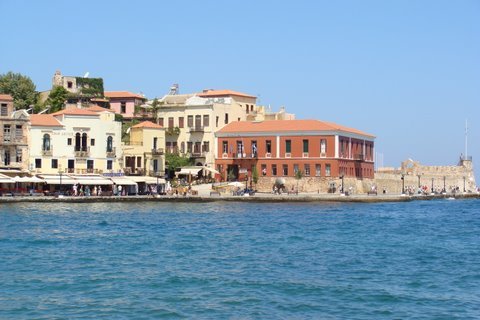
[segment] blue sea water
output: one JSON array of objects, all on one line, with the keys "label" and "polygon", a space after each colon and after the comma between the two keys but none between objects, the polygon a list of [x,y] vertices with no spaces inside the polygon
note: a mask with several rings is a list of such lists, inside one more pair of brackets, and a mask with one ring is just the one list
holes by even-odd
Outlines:
[{"label": "blue sea water", "polygon": [[90,318],[113,319],[364,319],[480,319],[480,200],[436,200],[401,203],[355,204],[341,203],[263,204],[259,203],[100,203],[0,204],[0,319],[81,319]]}]

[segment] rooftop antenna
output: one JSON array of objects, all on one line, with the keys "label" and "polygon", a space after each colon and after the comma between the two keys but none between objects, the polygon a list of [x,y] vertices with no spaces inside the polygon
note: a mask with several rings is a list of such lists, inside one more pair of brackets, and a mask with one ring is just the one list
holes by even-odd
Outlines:
[{"label": "rooftop antenna", "polygon": [[168,94],[169,95],[175,95],[179,94],[179,85],[177,84],[173,84],[170,88],[170,90]]},{"label": "rooftop antenna", "polygon": [[89,76],[89,72],[88,71],[84,74],[83,78],[88,78]]}]

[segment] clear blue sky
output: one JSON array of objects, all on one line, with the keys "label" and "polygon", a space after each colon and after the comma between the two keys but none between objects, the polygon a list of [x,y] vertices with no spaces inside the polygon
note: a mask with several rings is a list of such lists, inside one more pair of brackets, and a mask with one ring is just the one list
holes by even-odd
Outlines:
[{"label": "clear blue sky", "polygon": [[106,90],[126,90],[145,93],[149,98],[164,96],[172,83],[179,83],[181,92],[195,92],[205,88],[230,89],[257,95],[261,104],[270,105],[275,109],[284,106],[300,118],[316,118],[354,127],[376,135],[376,148],[383,156],[385,166],[399,166],[402,159],[413,158],[426,164],[439,165],[455,164],[464,149],[464,133],[465,119],[470,120],[469,155],[473,155],[476,168],[480,171],[480,1],[425,1],[207,1],[40,1],[0,0],[1,29],[0,73],[14,71],[30,76],[40,90],[49,89],[54,72],[58,69],[67,75],[82,75],[89,70],[91,77],[103,77]]}]

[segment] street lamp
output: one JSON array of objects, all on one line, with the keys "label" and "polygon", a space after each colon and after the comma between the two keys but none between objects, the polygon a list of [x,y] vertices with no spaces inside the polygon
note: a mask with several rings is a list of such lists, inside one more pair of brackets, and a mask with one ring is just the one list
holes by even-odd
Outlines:
[{"label": "street lamp", "polygon": [[434,178],[432,178],[431,191],[432,195],[434,192]]},{"label": "street lamp", "polygon": [[467,177],[463,176],[463,191],[465,194],[466,190],[466,178]]},{"label": "street lamp", "polygon": [[402,186],[402,195],[405,194],[404,182],[405,176],[404,174],[401,174]]},{"label": "street lamp", "polygon": [[446,176],[444,176],[443,179],[443,193],[446,193]]}]

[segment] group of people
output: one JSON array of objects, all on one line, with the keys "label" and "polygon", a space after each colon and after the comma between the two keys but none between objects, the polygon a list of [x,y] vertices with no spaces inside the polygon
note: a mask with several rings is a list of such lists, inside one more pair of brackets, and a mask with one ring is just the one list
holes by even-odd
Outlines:
[{"label": "group of people", "polygon": [[101,196],[103,191],[101,186],[94,186],[91,189],[89,185],[85,185],[75,184],[72,187],[72,195],[75,196]]}]

